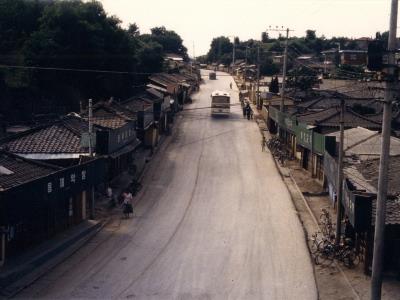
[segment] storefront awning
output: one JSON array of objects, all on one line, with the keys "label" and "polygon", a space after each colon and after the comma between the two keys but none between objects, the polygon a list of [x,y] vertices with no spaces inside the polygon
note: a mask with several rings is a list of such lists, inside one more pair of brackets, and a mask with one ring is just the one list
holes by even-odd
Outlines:
[{"label": "storefront awning", "polygon": [[151,84],[147,84],[147,87],[151,88],[155,88],[154,89],[164,93],[168,93],[167,89],[161,87],[156,85]]}]

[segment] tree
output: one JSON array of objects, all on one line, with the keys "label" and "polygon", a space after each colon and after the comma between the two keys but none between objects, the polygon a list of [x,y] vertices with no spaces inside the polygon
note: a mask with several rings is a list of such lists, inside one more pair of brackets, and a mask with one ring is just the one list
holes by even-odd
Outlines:
[{"label": "tree", "polygon": [[305,39],[308,40],[315,40],[316,38],[316,31],[314,30],[308,30],[306,31],[306,35]]},{"label": "tree", "polygon": [[139,50],[137,55],[139,63],[138,69],[140,72],[153,73],[162,71],[162,65],[164,58],[163,47],[158,43],[154,41],[150,41],[144,44]]},{"label": "tree", "polygon": [[314,86],[316,84],[319,82],[315,71],[309,68],[302,66],[289,70],[288,74],[287,83],[288,87],[298,88],[303,91],[307,91],[311,90]]},{"label": "tree", "polygon": [[[227,55],[232,55],[233,48],[233,44],[230,41],[228,37],[221,36],[221,37],[214,38],[211,43],[210,49],[207,55],[208,61],[211,62],[217,62],[217,63],[221,62],[222,57],[224,56],[224,60],[228,59],[227,58]],[[232,57],[229,59],[232,60]]]},{"label": "tree", "polygon": [[140,31],[138,25],[135,23],[131,24],[129,24],[128,29],[127,31],[130,37],[135,38],[139,37],[140,35]]},{"label": "tree", "polygon": [[23,65],[37,67],[33,69],[0,69],[0,76],[0,111],[7,111],[6,117],[12,118],[11,110],[19,117],[23,115],[28,117],[34,113],[64,113],[79,109],[79,102],[91,98],[98,100],[107,99],[112,96],[122,98],[130,96],[134,87],[146,82],[149,73],[162,71],[165,52],[172,52],[187,56],[186,50],[179,35],[162,27],[153,28],[152,34],[141,35],[137,23],[130,24],[128,29],[123,29],[118,18],[106,14],[100,1],[85,1],[75,0],[71,1],[35,0],[0,0],[0,64]]},{"label": "tree", "polygon": [[269,41],[269,36],[267,32],[262,32],[261,37],[262,44],[263,43],[268,43]]},{"label": "tree", "polygon": [[156,42],[162,46],[165,53],[173,53],[182,55],[186,59],[188,58],[187,49],[183,44],[183,40],[181,38],[175,31],[168,30],[163,26],[161,27],[156,27],[151,29],[151,38]]},{"label": "tree", "polygon": [[275,94],[279,93],[279,81],[277,76],[271,79],[271,84],[270,82],[269,90],[271,93],[275,93]]},{"label": "tree", "polygon": [[[132,52],[129,36],[120,26],[120,21],[114,17],[108,17],[99,1],[86,3],[76,1],[72,2],[56,2],[46,6],[40,19],[40,28],[34,32],[24,46],[25,63],[29,65],[65,69],[79,69],[110,70],[120,72],[134,72],[136,62]],[[101,73],[53,71],[37,71],[33,73],[34,84],[47,95],[55,95],[66,88],[77,91],[72,93],[86,99],[90,97],[96,99],[113,96],[123,97],[128,95],[131,78],[130,76],[116,73]],[[80,98],[62,99],[60,95],[61,105],[65,105],[71,109],[76,109],[79,105]]]}]

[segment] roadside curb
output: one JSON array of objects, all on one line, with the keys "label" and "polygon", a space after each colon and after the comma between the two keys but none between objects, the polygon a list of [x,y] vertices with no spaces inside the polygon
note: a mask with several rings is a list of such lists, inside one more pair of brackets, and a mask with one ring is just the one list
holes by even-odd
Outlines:
[{"label": "roadside curb", "polygon": [[95,223],[78,234],[66,239],[60,244],[40,255],[34,258],[28,263],[21,267],[17,270],[11,271],[0,279],[0,285],[1,289],[0,294],[0,299],[4,299],[11,298],[46,274],[51,270],[71,256],[82,247],[100,231],[101,231],[108,222],[107,219],[103,221],[89,221]]},{"label": "roadside curb", "polygon": [[[301,223],[304,231],[305,239],[306,244],[309,251],[310,259],[312,260],[311,252],[310,251],[308,241],[309,230],[307,230],[306,225],[303,221],[301,217],[302,212],[298,210],[293,196],[291,190],[288,185],[288,180],[292,184],[294,189],[293,193],[296,193],[299,198],[301,198],[304,205],[307,211],[307,213],[318,230],[321,231],[319,224],[312,210],[300,189],[296,181],[290,171],[284,172],[284,167],[279,164],[279,163],[271,153],[272,158],[279,173],[283,181],[287,187],[288,191],[291,196],[292,202],[298,214],[299,220]],[[356,291],[350,282],[349,278],[346,275],[340,265],[335,262],[334,264],[337,269],[340,273],[344,279],[347,285],[350,289],[355,298],[353,299],[361,299],[359,294]],[[311,262],[313,268],[314,276],[317,288],[318,299],[320,299],[320,295],[317,282],[317,276],[315,266],[313,262]],[[257,126],[259,127],[261,135],[264,135],[264,131],[260,127],[261,122],[265,124],[266,128],[268,128],[263,119],[260,122],[255,118]],[[251,103],[252,109],[257,113],[253,114],[256,116],[260,116],[260,112]]]}]

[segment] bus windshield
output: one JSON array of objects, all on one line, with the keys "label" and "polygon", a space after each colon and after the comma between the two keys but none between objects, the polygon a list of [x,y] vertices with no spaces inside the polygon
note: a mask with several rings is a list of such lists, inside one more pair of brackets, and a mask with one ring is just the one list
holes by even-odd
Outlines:
[{"label": "bus windshield", "polygon": [[214,96],[213,99],[213,103],[222,104],[229,104],[230,102],[230,98],[225,96]]}]

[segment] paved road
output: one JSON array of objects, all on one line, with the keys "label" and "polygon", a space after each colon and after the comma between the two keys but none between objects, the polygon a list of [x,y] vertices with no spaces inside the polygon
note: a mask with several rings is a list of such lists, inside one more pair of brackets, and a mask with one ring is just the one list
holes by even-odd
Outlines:
[{"label": "paved road", "polygon": [[[83,298],[190,299],[316,299],[317,295],[313,272],[306,246],[302,229],[286,187],[281,179],[269,154],[261,152],[259,130],[255,123],[242,118],[240,105],[233,106],[230,118],[210,118],[210,93],[215,89],[228,89],[232,78],[225,75],[212,82],[207,79],[191,105],[178,117],[180,123],[173,137],[152,163],[144,183],[144,193],[136,207],[136,218],[116,222],[100,234],[89,244],[60,266],[21,293],[18,297],[63,298]],[[233,102],[238,104],[237,88],[232,91]]]}]

